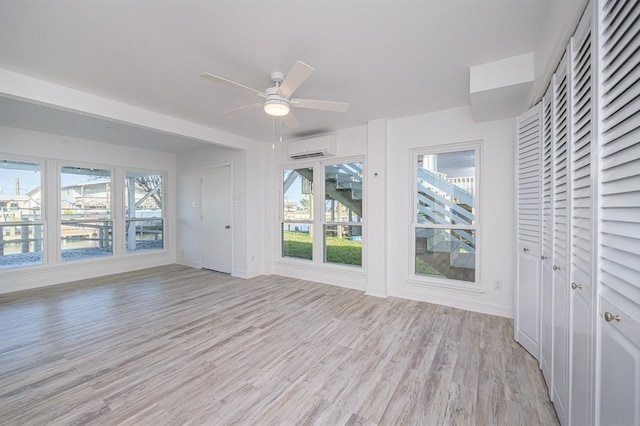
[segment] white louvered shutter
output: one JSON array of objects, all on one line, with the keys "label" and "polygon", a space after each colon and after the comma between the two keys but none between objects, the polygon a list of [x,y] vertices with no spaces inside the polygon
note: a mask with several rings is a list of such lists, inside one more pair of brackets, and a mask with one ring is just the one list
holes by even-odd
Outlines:
[{"label": "white louvered shutter", "polygon": [[514,324],[514,338],[535,357],[539,358],[540,302],[540,210],[541,188],[540,170],[541,150],[541,105],[539,104],[517,118],[516,180],[517,240],[517,280],[515,292],[516,300],[516,314]]},{"label": "white louvered shutter", "polygon": [[541,221],[542,229],[542,241],[541,260],[542,264],[541,277],[541,294],[540,363],[540,367],[549,389],[551,389],[552,383],[551,369],[553,352],[553,272],[552,268],[553,252],[553,136],[552,116],[553,112],[552,91],[551,85],[546,91],[542,101],[542,217]]},{"label": "white louvered shutter", "polygon": [[599,2],[600,39],[599,102],[599,181],[600,231],[599,236],[600,318],[601,322],[599,360],[600,399],[599,424],[640,424],[640,267],[640,1],[611,0]]},{"label": "white louvered shutter", "polygon": [[568,266],[569,216],[569,159],[568,154],[569,148],[569,92],[567,70],[567,57],[566,54],[554,75],[553,82],[553,132],[554,142],[553,159],[554,171],[553,194],[553,270],[553,360],[552,364],[553,388],[552,392],[557,414],[561,424],[568,424],[569,392],[569,289],[567,270]]},{"label": "white louvered shutter", "polygon": [[552,115],[553,108],[551,87],[549,87],[544,96],[542,102],[543,107],[542,116],[543,123],[542,138],[542,254],[545,260],[552,258],[553,248],[553,163],[554,159]]},{"label": "white louvered shutter", "polygon": [[554,219],[554,241],[553,260],[555,265],[562,270],[566,271],[567,264],[568,236],[568,163],[568,114],[568,89],[565,57],[554,77],[554,94],[553,98],[554,106],[553,128],[554,136],[554,151],[553,155],[554,173],[553,193],[554,203],[553,215]]},{"label": "white louvered shutter", "polygon": [[593,262],[592,255],[593,239],[592,235],[593,229],[592,220],[593,216],[592,199],[591,153],[592,149],[592,111],[593,101],[591,56],[591,31],[586,27],[580,26],[581,34],[577,34],[573,41],[572,50],[572,132],[571,155],[571,212],[572,257],[571,261],[572,281],[583,287],[581,293],[590,298],[591,293],[592,271]]},{"label": "white louvered shutter", "polygon": [[594,382],[592,371],[594,366],[593,354],[594,350],[593,327],[593,293],[592,278],[594,269],[593,262],[594,237],[593,232],[593,205],[592,164],[593,152],[592,148],[593,132],[593,97],[592,13],[587,9],[571,41],[571,109],[571,171],[570,175],[571,211],[570,227],[571,231],[570,294],[570,368],[571,424],[582,425],[593,424],[592,415],[593,399],[591,390]]},{"label": "white louvered shutter", "polygon": [[518,118],[517,129],[516,183],[517,205],[517,232],[518,246],[527,253],[536,256],[540,256],[540,211],[541,189],[540,169],[541,161],[541,129],[540,104],[533,108]]},{"label": "white louvered shutter", "polygon": [[640,55],[640,35],[640,5],[633,1],[609,1],[604,8],[604,25],[602,55],[602,110],[600,158],[601,186],[601,227],[600,250],[602,274],[602,284],[631,297],[636,297],[640,288]]}]

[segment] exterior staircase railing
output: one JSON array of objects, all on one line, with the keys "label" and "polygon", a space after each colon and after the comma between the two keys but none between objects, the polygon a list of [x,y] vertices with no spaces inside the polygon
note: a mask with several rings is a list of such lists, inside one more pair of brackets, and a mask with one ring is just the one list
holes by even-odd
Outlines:
[{"label": "exterior staircase railing", "polygon": [[[425,169],[421,168],[418,171],[418,212],[425,217],[427,221],[440,225],[449,225],[452,229],[450,236],[451,240],[439,242],[430,243],[428,249],[435,252],[447,252],[451,254],[450,262],[452,266],[457,266],[456,264],[460,258],[459,253],[460,247],[469,253],[475,253],[475,236],[467,230],[456,228],[456,225],[471,225],[475,219],[475,214],[471,211],[474,204],[474,195],[448,180],[445,175],[437,174]],[[431,233],[435,236],[435,230],[427,229],[421,229],[422,233],[428,238]]]}]

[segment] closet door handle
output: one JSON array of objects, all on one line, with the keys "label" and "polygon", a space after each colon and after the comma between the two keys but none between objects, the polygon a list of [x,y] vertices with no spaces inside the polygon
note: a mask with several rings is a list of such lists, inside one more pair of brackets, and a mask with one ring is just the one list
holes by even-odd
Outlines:
[{"label": "closet door handle", "polygon": [[524,249],[523,247],[523,251],[526,253],[530,252],[529,251],[529,249],[525,247]]},{"label": "closet door handle", "polygon": [[555,271],[560,270],[560,267],[556,266],[558,265],[553,265],[553,270]]},{"label": "closet door handle", "polygon": [[610,312],[605,312],[604,317],[607,322],[609,322],[614,321],[614,320],[619,322],[620,321],[620,317],[619,315],[615,315]]},{"label": "closet door handle", "polygon": [[548,257],[543,255],[541,255],[540,258],[541,260],[545,260],[549,258]]},{"label": "closet door handle", "polygon": [[571,288],[575,290],[576,289],[582,289],[582,285],[575,283],[577,282],[572,282],[571,284]]}]

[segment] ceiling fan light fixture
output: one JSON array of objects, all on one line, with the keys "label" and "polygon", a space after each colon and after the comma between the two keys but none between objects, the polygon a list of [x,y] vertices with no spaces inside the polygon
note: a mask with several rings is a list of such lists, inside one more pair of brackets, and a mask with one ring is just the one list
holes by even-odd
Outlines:
[{"label": "ceiling fan light fixture", "polygon": [[280,99],[267,99],[264,104],[264,110],[267,114],[272,116],[279,117],[285,116],[289,113],[290,109],[289,103],[284,100]]}]

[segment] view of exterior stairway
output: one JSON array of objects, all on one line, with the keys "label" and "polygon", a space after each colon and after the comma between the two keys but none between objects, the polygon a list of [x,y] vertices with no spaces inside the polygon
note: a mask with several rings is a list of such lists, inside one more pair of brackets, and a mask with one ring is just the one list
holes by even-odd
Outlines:
[{"label": "view of exterior stairway", "polygon": [[434,172],[419,166],[418,171],[418,208],[417,215],[419,224],[426,224],[447,225],[447,227],[424,228],[420,227],[416,228],[416,273],[428,275],[441,275],[449,278],[473,282],[475,274],[475,232],[457,227],[473,224],[475,219],[475,201],[474,194],[463,188],[465,182],[459,178],[451,178],[441,173]]},{"label": "view of exterior stairway", "polygon": [[315,233],[316,239],[322,235],[322,240],[315,240],[323,249],[323,263],[362,266],[362,257],[363,171],[361,162],[351,162],[339,164],[321,166],[324,188],[323,194],[320,186],[314,184],[314,169],[309,167],[284,171],[283,193],[284,213],[282,244],[282,257],[292,257],[313,260],[313,241],[311,229],[314,223],[313,212],[318,200],[323,208],[322,216],[316,219],[315,225],[321,226],[321,233]]}]

